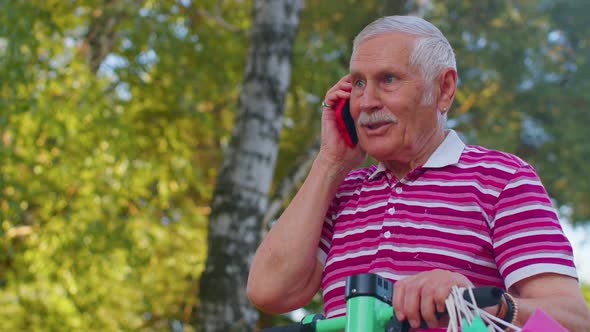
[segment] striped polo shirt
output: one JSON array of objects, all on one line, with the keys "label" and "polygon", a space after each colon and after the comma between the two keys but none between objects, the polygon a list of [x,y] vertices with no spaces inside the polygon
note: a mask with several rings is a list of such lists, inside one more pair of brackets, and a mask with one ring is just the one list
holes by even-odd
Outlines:
[{"label": "striped polo shirt", "polygon": [[448,131],[446,138],[423,166],[417,168],[399,180],[381,164],[352,171],[341,184],[327,212],[317,255],[324,266],[322,285],[325,313],[328,318],[345,314],[345,278],[350,275],[369,272],[376,273],[394,282],[417,273],[434,269],[444,269],[464,274],[475,286],[492,285],[507,289],[520,280],[537,274],[549,272],[561,274],[577,278],[571,246],[563,232],[549,197],[533,167],[514,155],[477,146],[465,145],[454,131]]}]

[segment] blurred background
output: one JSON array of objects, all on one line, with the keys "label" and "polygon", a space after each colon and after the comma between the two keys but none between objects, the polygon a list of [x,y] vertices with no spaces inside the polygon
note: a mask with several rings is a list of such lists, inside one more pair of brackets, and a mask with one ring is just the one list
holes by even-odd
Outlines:
[{"label": "blurred background", "polygon": [[[590,122],[590,27],[588,23],[589,0],[440,1],[303,0],[0,0],[0,331],[248,331],[290,320],[290,316],[261,315],[248,305],[244,292],[248,264],[261,237],[297,189],[318,147],[320,103],[327,89],[347,72],[352,38],[368,23],[383,15],[410,14],[422,16],[441,28],[455,49],[459,68],[459,89],[447,125],[460,133],[466,142],[515,153],[536,167],[554,202],[574,249],[583,291],[590,300],[590,253],[588,225],[590,221],[590,149],[587,127]],[[280,70],[264,64],[272,59],[281,62]],[[321,310],[318,298],[306,310]],[[266,81],[267,89],[252,88]]]}]

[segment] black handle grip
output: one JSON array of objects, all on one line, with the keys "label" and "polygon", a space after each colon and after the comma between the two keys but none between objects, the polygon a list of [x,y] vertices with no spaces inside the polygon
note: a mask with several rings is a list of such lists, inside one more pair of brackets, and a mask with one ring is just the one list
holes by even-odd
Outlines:
[{"label": "black handle grip", "polygon": [[[409,331],[411,327],[408,320],[407,319],[402,322],[399,321],[395,315],[391,318],[391,320],[386,324],[385,331],[388,332],[409,332]],[[421,320],[421,324],[420,328],[423,329],[429,328],[428,327],[427,323],[423,320]]]},{"label": "black handle grip", "polygon": [[[502,297],[504,293],[504,290],[500,288],[492,286],[482,286],[473,288],[473,292],[476,303],[479,308],[483,308],[500,304]],[[465,290],[463,294],[463,298],[471,304],[471,299],[469,291]]]}]

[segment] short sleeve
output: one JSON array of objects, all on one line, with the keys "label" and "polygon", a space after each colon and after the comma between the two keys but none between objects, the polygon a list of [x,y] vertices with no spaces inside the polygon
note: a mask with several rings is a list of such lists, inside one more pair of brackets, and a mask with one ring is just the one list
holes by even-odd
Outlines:
[{"label": "short sleeve", "polygon": [[331,244],[333,233],[335,219],[337,202],[336,204],[336,198],[334,198],[325,216],[319,243],[317,255],[318,259],[323,266],[325,266],[328,253],[331,247]]},{"label": "short sleeve", "polygon": [[520,280],[543,273],[556,273],[577,278],[572,248],[562,229],[556,212],[547,193],[534,169],[529,165],[524,165],[518,168],[499,195],[494,217],[491,224],[492,232],[493,247],[496,263],[508,289]]}]

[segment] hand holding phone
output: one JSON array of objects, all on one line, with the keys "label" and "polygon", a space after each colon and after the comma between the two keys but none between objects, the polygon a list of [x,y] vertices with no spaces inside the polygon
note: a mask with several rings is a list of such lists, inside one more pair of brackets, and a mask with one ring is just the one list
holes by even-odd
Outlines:
[{"label": "hand holding phone", "polygon": [[339,130],[346,143],[349,147],[354,148],[358,142],[358,138],[356,130],[354,121],[350,112],[349,99],[341,99],[338,104],[336,108],[336,117]]}]

